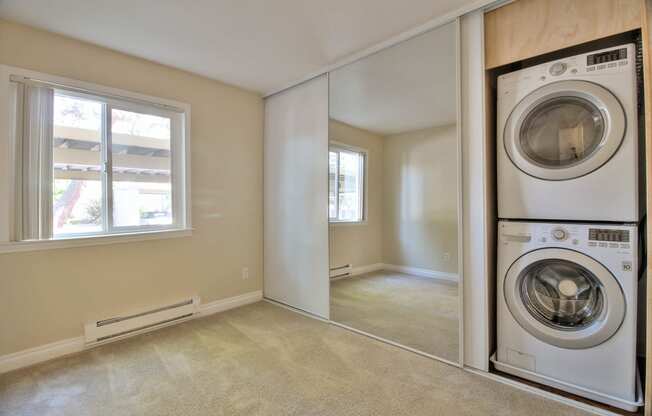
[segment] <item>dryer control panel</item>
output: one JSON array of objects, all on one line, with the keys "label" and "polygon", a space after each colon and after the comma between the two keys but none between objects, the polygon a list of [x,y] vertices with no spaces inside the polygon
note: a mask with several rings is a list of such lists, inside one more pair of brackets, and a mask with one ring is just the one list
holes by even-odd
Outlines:
[{"label": "dryer control panel", "polygon": [[629,44],[564,58],[530,67],[498,76],[499,93],[516,88],[520,89],[529,83],[535,85],[542,85],[552,82],[569,79],[584,79],[588,76],[607,76],[625,71],[635,71],[635,44]]},{"label": "dryer control panel", "polygon": [[616,48],[586,55],[586,71],[589,72],[615,68],[628,65],[628,48],[624,47]]},{"label": "dryer control panel", "polygon": [[613,49],[602,52],[587,55],[587,66],[590,66],[598,64],[602,64],[627,59],[627,48],[616,48],[618,49]]}]

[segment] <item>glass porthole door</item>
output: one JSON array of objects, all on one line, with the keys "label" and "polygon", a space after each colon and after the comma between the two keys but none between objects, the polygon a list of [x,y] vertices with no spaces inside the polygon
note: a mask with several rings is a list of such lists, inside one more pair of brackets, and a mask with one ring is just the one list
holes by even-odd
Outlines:
[{"label": "glass porthole door", "polygon": [[613,275],[602,265],[588,256],[571,250],[559,249],[541,249],[528,253],[520,258],[510,267],[504,282],[504,294],[509,310],[522,327],[532,335],[547,343],[561,347],[574,349],[589,348],[608,340],[620,327],[625,315],[625,299],[619,284]]},{"label": "glass porthole door", "polygon": [[617,152],[625,133],[625,118],[624,111],[620,103],[608,90],[594,83],[583,81],[561,81],[541,87],[524,98],[514,109],[507,121],[504,132],[504,146],[511,160],[521,171],[538,178],[548,180],[568,180],[588,174],[602,166]]},{"label": "glass porthole door", "polygon": [[530,314],[541,323],[554,329],[571,331],[587,327],[593,324],[601,317],[605,302],[603,286],[593,273],[582,266],[565,260],[557,259],[544,259],[536,262],[526,268],[521,274],[517,283],[519,287],[521,300]]}]

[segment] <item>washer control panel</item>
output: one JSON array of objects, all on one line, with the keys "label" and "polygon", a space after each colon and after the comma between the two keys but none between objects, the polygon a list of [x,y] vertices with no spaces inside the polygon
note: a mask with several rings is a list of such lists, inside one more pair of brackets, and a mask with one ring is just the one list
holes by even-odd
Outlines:
[{"label": "washer control panel", "polygon": [[568,246],[566,245],[575,246],[579,246],[583,241],[580,228],[573,224],[566,224],[562,225],[556,224],[545,224],[537,224],[536,231],[537,236],[536,241],[539,243],[547,244],[554,243],[555,245]]},{"label": "washer control panel", "polygon": [[631,247],[631,234],[629,230],[605,228],[588,228],[588,247],[618,248],[627,249]]},{"label": "washer control panel", "polygon": [[522,245],[530,245],[534,247],[564,247],[577,250],[587,249],[605,249],[611,252],[612,250],[622,254],[629,254],[636,245],[636,229],[626,225],[590,224],[569,223],[563,224],[506,222],[501,222],[499,229],[499,243],[505,245],[517,244]]}]

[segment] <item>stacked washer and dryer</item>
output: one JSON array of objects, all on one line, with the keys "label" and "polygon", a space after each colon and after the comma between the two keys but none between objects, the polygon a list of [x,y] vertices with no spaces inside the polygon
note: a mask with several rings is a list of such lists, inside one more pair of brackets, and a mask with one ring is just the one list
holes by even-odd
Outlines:
[{"label": "stacked washer and dryer", "polygon": [[498,78],[497,105],[497,188],[498,196],[497,327],[497,353],[491,358],[498,370],[634,412],[643,402],[636,361],[637,289],[641,260],[638,226],[644,215],[642,146],[638,135],[636,61],[635,44],[629,44],[558,60],[503,75]]}]

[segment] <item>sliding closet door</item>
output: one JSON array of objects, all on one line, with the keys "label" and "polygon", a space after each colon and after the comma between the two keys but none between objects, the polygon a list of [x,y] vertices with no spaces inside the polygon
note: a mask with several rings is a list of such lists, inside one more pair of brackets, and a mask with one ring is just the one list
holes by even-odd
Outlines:
[{"label": "sliding closet door", "polygon": [[328,80],[326,75],[267,98],[265,104],[264,183],[264,293],[267,298],[328,319],[329,314],[328,241]]}]

